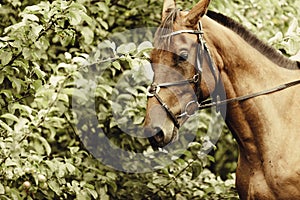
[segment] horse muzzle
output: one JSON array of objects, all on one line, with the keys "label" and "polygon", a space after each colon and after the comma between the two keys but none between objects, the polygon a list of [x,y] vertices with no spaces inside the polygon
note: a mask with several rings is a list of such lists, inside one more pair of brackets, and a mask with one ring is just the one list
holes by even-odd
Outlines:
[{"label": "horse muzzle", "polygon": [[174,125],[171,130],[170,128],[169,130],[165,128],[158,126],[154,126],[156,127],[146,127],[145,130],[145,135],[147,136],[152,147],[152,148],[156,150],[156,149],[164,147],[169,144],[177,140],[178,138],[178,127],[177,129]]}]

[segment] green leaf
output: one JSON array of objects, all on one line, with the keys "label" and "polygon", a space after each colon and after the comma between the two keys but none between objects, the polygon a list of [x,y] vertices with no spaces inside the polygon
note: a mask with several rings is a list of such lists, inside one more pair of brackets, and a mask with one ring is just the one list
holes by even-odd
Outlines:
[{"label": "green leaf", "polygon": [[108,5],[103,2],[98,2],[97,4],[100,10],[104,12],[106,14],[110,13],[109,12],[109,8]]},{"label": "green leaf", "polygon": [[19,122],[14,125],[14,129],[17,133],[18,132],[23,128],[24,128],[24,127],[29,121],[29,120],[25,118],[22,118],[17,121]]},{"label": "green leaf", "polygon": [[46,73],[40,69],[40,66],[35,62],[32,63],[35,65],[34,70],[35,73],[40,79],[46,76]]},{"label": "green leaf", "polygon": [[282,41],[283,37],[283,36],[282,32],[277,32],[274,37],[270,38],[268,41],[269,44],[271,44],[275,43],[279,41]]},{"label": "green leaf", "polygon": [[86,22],[87,22],[90,27],[94,27],[95,26],[95,22],[94,19],[93,19],[85,13],[82,12],[81,14],[81,18]]},{"label": "green leaf", "polygon": [[197,162],[199,161],[194,161],[192,165],[192,178],[191,178],[192,180],[197,178],[199,176],[203,169],[201,163]]},{"label": "green leaf", "polygon": [[39,11],[41,9],[38,5],[34,5],[32,6],[27,6],[25,9],[25,11]]},{"label": "green leaf", "polygon": [[80,10],[84,12],[88,12],[87,11],[84,5],[80,3],[78,3],[72,2],[70,6],[70,8],[73,8],[71,9],[76,11],[77,9],[77,11]]},{"label": "green leaf", "polygon": [[1,120],[0,121],[0,126],[6,130],[6,131],[11,132],[13,131],[8,125]]},{"label": "green leaf", "polygon": [[0,195],[1,195],[5,194],[5,190],[4,186],[0,183]]},{"label": "green leaf", "polygon": [[39,19],[36,15],[32,14],[24,14],[22,15],[24,20],[39,21]]},{"label": "green leaf", "polygon": [[74,172],[76,169],[72,164],[68,163],[65,164],[67,169],[71,174],[74,173]]},{"label": "green leaf", "polygon": [[99,22],[103,28],[107,30],[109,27],[107,22],[100,18],[101,19],[98,19]]},{"label": "green leaf", "polygon": [[17,109],[21,111],[25,111],[27,114],[31,115],[32,111],[32,108],[26,105],[22,105],[18,103],[15,103],[12,107],[13,110],[16,110]]},{"label": "green leaf", "polygon": [[4,78],[4,73],[0,73],[0,84],[2,84],[4,80],[5,76]]},{"label": "green leaf", "polygon": [[90,194],[91,194],[94,199],[97,199],[98,197],[98,193],[94,190],[87,188],[86,189],[89,193]]},{"label": "green leaf", "polygon": [[152,49],[153,47],[152,43],[148,41],[146,41],[142,42],[138,47],[137,50],[139,53],[143,51]]},{"label": "green leaf", "polygon": [[[290,57],[291,60],[300,61],[300,50],[298,50],[297,54],[294,55]],[[1,75],[0,78],[1,80]],[[1,81],[0,83],[1,85]]]},{"label": "green leaf", "polygon": [[1,63],[2,65],[6,65],[11,61],[12,57],[12,52],[2,52],[1,55]]},{"label": "green leaf", "polygon": [[215,162],[215,158],[213,156],[207,155],[207,157],[211,162]]},{"label": "green leaf", "polygon": [[50,189],[53,191],[59,196],[62,192],[60,188],[60,185],[54,180],[49,180],[48,184]]},{"label": "green leaf", "polygon": [[69,102],[69,98],[67,94],[58,94],[58,100],[64,101],[64,102],[68,103]]},{"label": "green leaf", "polygon": [[32,50],[29,48],[25,47],[22,51],[22,54],[26,60],[30,60],[30,59],[32,56]]},{"label": "green leaf", "polygon": [[106,176],[113,180],[114,180],[118,177],[117,176],[115,173],[112,172],[108,172],[107,171]]},{"label": "green leaf", "polygon": [[122,54],[128,54],[134,52],[136,49],[136,45],[134,43],[130,43],[128,44],[124,44],[120,45],[117,49],[117,53]]},{"label": "green leaf", "polygon": [[10,159],[6,159],[5,164],[7,166],[18,166],[18,162],[14,159],[8,158]]},{"label": "green leaf", "polygon": [[68,95],[72,96],[75,92],[77,90],[73,88],[64,88],[63,90],[62,88],[62,93]]},{"label": "green leaf", "polygon": [[118,61],[114,61],[112,64],[114,67],[115,68],[118,70],[121,70],[121,66],[119,62]]},{"label": "green leaf", "polygon": [[42,83],[42,81],[40,80],[36,80],[31,84],[31,88],[35,90],[36,92],[40,87],[41,89]]},{"label": "green leaf", "polygon": [[34,36],[38,37],[40,33],[43,29],[43,26],[41,25],[37,25],[39,26],[34,26],[32,27],[32,31],[34,35]]},{"label": "green leaf", "polygon": [[71,154],[73,155],[79,151],[81,149],[78,147],[69,147]]},{"label": "green leaf", "polygon": [[60,41],[63,46],[67,46],[71,44],[74,45],[76,37],[76,34],[74,30],[72,29],[65,29],[61,37],[60,36]]},{"label": "green leaf", "polygon": [[51,153],[51,147],[46,139],[40,136],[41,137],[36,137],[42,144],[46,152],[46,153],[48,157]]},{"label": "green leaf", "polygon": [[112,94],[113,90],[113,88],[111,86],[107,85],[98,85],[97,87],[106,91],[107,93]]},{"label": "green leaf", "polygon": [[17,93],[19,94],[21,90],[21,84],[23,81],[15,77],[8,77],[9,79],[12,83],[13,88],[16,89]]},{"label": "green leaf", "polygon": [[83,27],[81,31],[81,33],[84,38],[85,45],[86,44],[90,44],[92,43],[94,38],[94,34],[93,30],[92,30],[88,27]]},{"label": "green leaf", "polygon": [[63,76],[51,76],[49,82],[50,80],[50,84],[54,86],[57,86],[59,82],[65,79],[65,77]]},{"label": "green leaf", "polygon": [[17,23],[13,25],[9,26],[4,29],[4,33],[8,33],[8,32],[20,29],[20,28],[25,26],[26,25],[25,21],[23,21],[18,23]]},{"label": "green leaf", "polygon": [[3,94],[6,98],[6,99],[11,101],[15,99],[14,98],[12,94],[12,90],[0,90],[0,94]]},{"label": "green leaf", "polygon": [[75,26],[80,24],[82,19],[80,14],[78,12],[74,11],[70,11],[67,16],[68,16],[69,20],[70,20],[70,24]]},{"label": "green leaf", "polygon": [[115,55],[116,46],[115,42],[108,40],[104,40],[101,44],[100,48],[111,48],[111,49],[114,53]]},{"label": "green leaf", "polygon": [[79,193],[79,190],[76,196],[77,198],[75,199],[77,199],[80,200],[78,199],[83,200],[90,200],[90,198],[86,193],[85,191],[80,191]]},{"label": "green leaf", "polygon": [[19,121],[18,117],[15,116],[15,115],[8,113],[4,114],[0,116],[2,118],[9,119],[13,121],[18,122]]},{"label": "green leaf", "polygon": [[134,119],[134,120],[133,124],[137,125],[141,125],[144,121],[144,117],[142,116],[136,116],[135,114]]},{"label": "green leaf", "polygon": [[295,35],[298,27],[298,20],[295,18],[293,18],[293,19],[290,26],[289,27],[287,33],[286,31],[286,36],[291,36]]}]

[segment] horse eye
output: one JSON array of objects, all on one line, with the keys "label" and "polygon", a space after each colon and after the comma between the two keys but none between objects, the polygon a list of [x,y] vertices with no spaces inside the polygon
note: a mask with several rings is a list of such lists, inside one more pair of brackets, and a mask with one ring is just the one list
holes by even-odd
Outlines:
[{"label": "horse eye", "polygon": [[188,58],[188,52],[186,51],[182,51],[179,56],[179,61],[186,61]]}]

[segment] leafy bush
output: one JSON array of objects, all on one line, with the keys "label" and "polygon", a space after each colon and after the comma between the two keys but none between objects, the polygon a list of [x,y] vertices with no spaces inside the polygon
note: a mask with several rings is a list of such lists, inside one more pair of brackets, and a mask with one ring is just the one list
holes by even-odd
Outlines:
[{"label": "leafy bush", "polygon": [[[1,199],[163,199],[218,199],[223,198],[238,199],[234,188],[236,149],[232,148],[234,141],[225,126],[217,149],[212,143],[213,139],[205,134],[210,131],[213,137],[218,135],[224,124],[210,111],[202,112],[183,127],[182,144],[189,142],[187,150],[183,149],[168,153],[160,152],[154,159],[147,140],[127,134],[128,130],[138,132],[144,116],[146,99],[145,94],[149,78],[142,75],[149,73],[149,54],[153,32],[152,28],[142,34],[138,32],[132,34],[132,42],[121,36],[115,36],[114,42],[106,39],[113,34],[134,28],[156,26],[160,23],[161,2],[152,0],[122,1],[107,0],[98,2],[89,0],[67,1],[63,0],[45,1],[30,1],[9,0],[1,2],[0,73],[0,195]],[[282,0],[278,1],[226,1],[212,1],[212,8],[235,18],[251,29],[262,38],[289,55],[294,54],[299,48],[298,9],[299,1]],[[94,144],[104,138],[109,138],[113,148],[126,150],[124,154],[112,149],[108,158],[114,164],[130,160],[130,156],[145,155],[145,160],[156,170],[149,173],[129,173],[144,167],[140,162],[129,163],[118,170],[114,169],[102,159],[106,150],[112,146]],[[212,147],[215,151],[215,164],[213,155],[206,157],[202,154]],[[177,2],[183,8],[190,8],[195,2]],[[165,166],[165,155],[171,156],[171,162]],[[189,141],[195,136],[194,142]]]}]

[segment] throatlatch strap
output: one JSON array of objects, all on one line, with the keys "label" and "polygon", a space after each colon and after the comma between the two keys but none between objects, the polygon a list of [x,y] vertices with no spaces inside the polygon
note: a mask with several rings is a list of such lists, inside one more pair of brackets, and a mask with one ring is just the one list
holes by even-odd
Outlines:
[{"label": "throatlatch strap", "polygon": [[227,99],[220,101],[212,102],[211,100],[203,101],[203,102],[199,104],[198,109],[200,110],[216,106],[221,106],[232,102],[236,102],[243,101],[256,97],[264,95],[269,94],[286,89],[293,86],[300,84],[300,80],[295,80],[297,81],[292,81],[278,86],[270,89],[265,90],[255,93],[242,96],[234,98],[228,99]]}]

